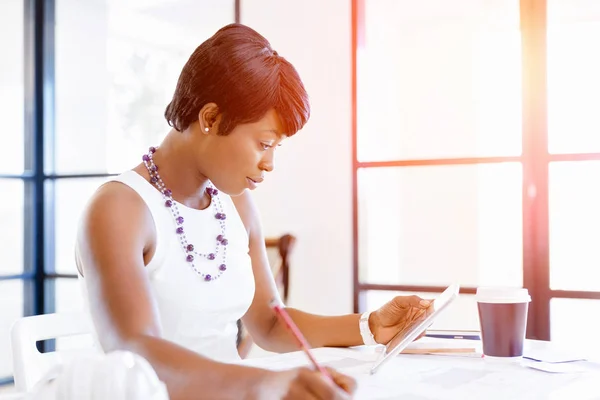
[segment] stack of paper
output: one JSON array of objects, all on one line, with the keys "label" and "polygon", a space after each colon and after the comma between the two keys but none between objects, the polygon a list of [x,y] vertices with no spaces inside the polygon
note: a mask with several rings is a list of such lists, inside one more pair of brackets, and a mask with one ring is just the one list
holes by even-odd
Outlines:
[{"label": "stack of paper", "polygon": [[424,337],[410,344],[406,349],[402,351],[402,354],[424,354],[447,355],[457,356],[480,357],[481,355],[481,341],[457,339],[444,339]]}]

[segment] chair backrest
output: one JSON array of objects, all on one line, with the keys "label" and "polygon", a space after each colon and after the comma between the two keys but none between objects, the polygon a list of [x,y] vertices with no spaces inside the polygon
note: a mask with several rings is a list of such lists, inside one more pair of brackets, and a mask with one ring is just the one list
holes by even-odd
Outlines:
[{"label": "chair backrest", "polygon": [[88,352],[93,353],[99,351],[91,346],[87,349],[67,349],[44,353],[39,352],[36,345],[38,341],[63,338],[71,336],[89,334],[91,338],[92,324],[89,316],[83,313],[55,313],[24,317],[16,321],[11,328],[11,341],[15,386],[18,391],[25,392],[31,390],[36,383],[54,367],[72,360],[75,356],[79,356]]},{"label": "chair backrest", "polygon": [[288,301],[289,289],[290,256],[297,238],[290,234],[286,234],[279,237],[265,239],[265,244],[274,277],[281,295],[284,302]]}]

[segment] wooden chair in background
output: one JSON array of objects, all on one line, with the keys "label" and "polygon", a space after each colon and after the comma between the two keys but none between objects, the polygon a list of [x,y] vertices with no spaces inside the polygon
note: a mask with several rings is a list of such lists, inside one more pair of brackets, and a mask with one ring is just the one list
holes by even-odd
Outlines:
[{"label": "wooden chair in background", "polygon": [[[267,250],[270,265],[281,297],[284,302],[287,302],[290,287],[289,280],[290,266],[289,259],[295,243],[296,237],[290,234],[285,234],[279,237],[266,238],[265,243]],[[250,351],[254,343],[251,337],[245,329],[241,321],[237,320],[238,329],[237,344],[238,352],[242,358],[246,358]]]}]

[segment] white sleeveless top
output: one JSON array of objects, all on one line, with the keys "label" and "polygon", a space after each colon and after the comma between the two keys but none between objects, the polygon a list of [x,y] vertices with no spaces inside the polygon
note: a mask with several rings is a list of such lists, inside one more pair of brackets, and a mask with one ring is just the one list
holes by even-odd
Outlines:
[{"label": "white sleeveless top", "polygon": [[[227,217],[225,221],[227,244],[226,270],[218,279],[208,282],[193,270],[190,263],[186,261],[186,256],[176,232],[177,225],[160,192],[138,173],[130,170],[114,178],[136,191],[145,202],[153,217],[157,236],[155,254],[146,268],[158,310],[163,338],[214,360],[225,362],[233,362],[240,359],[236,346],[237,330],[236,321],[246,313],[254,297],[255,285],[249,252],[249,238],[245,227],[230,197],[219,192],[218,196]],[[198,253],[209,253],[214,250],[216,238],[220,233],[220,227],[212,205],[203,210],[196,210],[176,202],[180,213],[184,218],[185,233],[188,243],[192,243]],[[218,275],[220,262],[197,258],[194,262],[197,269],[206,274]],[[80,278],[85,299],[87,301],[85,278]]]}]

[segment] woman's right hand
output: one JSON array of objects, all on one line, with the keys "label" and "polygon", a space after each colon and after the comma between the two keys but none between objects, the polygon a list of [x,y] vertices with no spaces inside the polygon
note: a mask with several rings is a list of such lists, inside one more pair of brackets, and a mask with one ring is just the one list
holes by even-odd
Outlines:
[{"label": "woman's right hand", "polygon": [[260,388],[258,398],[290,400],[302,399],[319,400],[342,400],[351,399],[356,388],[356,383],[353,378],[342,374],[330,368],[326,368],[332,377],[333,382],[320,372],[306,367],[274,372],[269,371],[266,378]]}]

